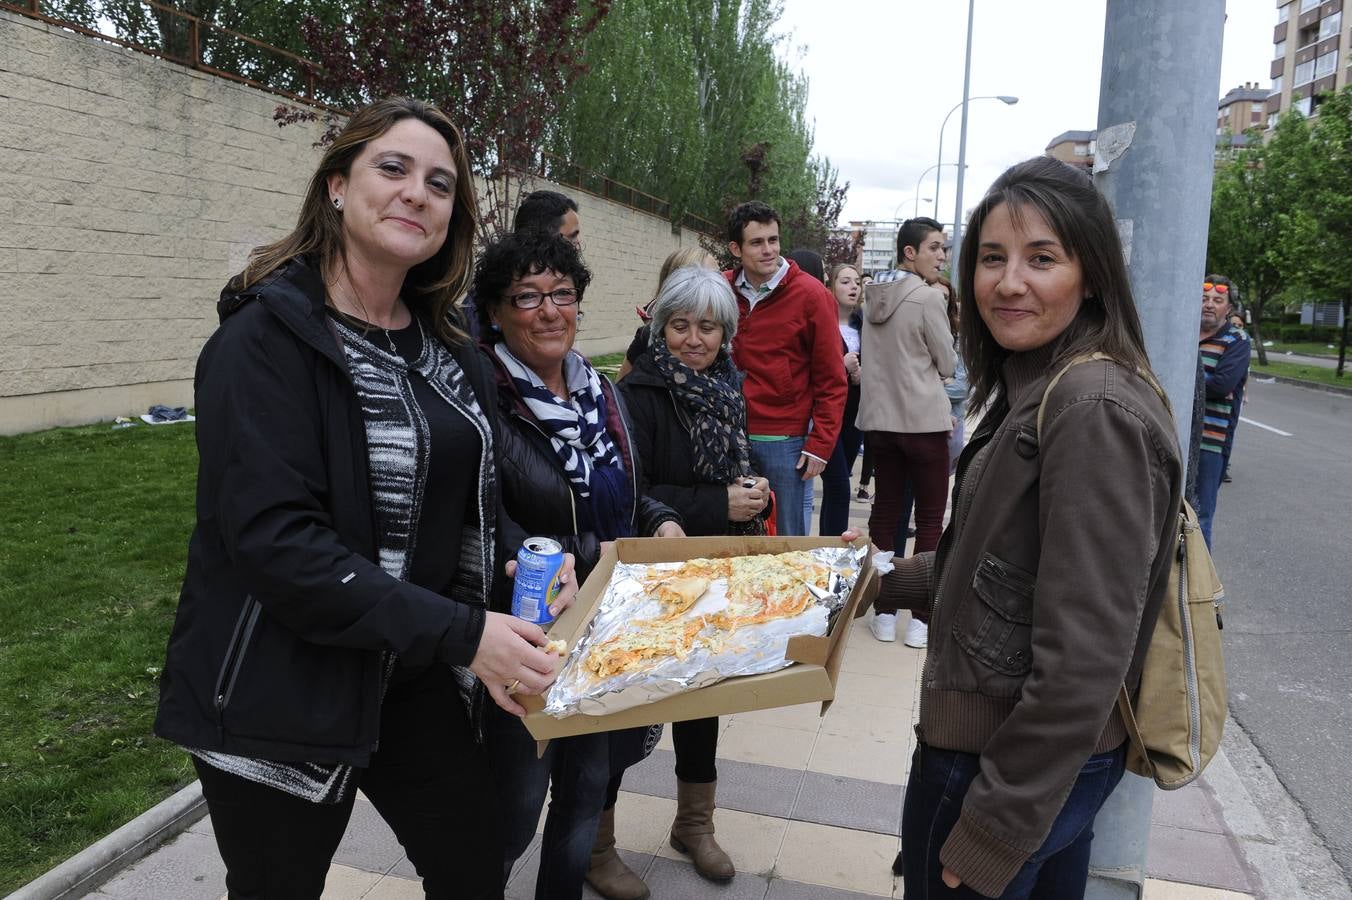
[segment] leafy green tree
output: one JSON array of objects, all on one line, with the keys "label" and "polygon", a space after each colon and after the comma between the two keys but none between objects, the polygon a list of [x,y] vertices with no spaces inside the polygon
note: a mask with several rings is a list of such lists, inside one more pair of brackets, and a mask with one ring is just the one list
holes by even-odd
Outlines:
[{"label": "leafy green tree", "polygon": [[1349,320],[1352,316],[1352,246],[1352,91],[1346,88],[1337,93],[1325,95],[1318,109],[1318,117],[1309,131],[1308,148],[1299,170],[1292,169],[1292,177],[1300,177],[1304,202],[1294,205],[1284,217],[1287,225],[1282,236],[1281,253],[1283,273],[1293,285],[1303,289],[1312,298],[1330,298],[1340,301],[1344,322],[1340,335],[1337,374],[1341,378],[1344,373]]},{"label": "leafy green tree", "polygon": [[1257,132],[1251,132],[1249,144],[1233,154],[1231,160],[1214,174],[1207,258],[1207,271],[1225,274],[1236,282],[1251,314],[1252,337],[1262,366],[1268,364],[1261,335],[1264,310],[1283,288],[1282,269],[1283,235],[1290,225],[1286,215],[1304,201],[1301,173],[1309,154],[1309,131],[1307,122],[1297,114],[1288,114],[1281,119],[1271,141],[1265,145]]},{"label": "leafy green tree", "polygon": [[[542,171],[540,152],[549,123],[557,121],[559,106],[575,79],[587,70],[581,51],[589,34],[610,10],[608,0],[384,0],[361,6],[335,26],[312,16],[302,23],[307,55],[322,67],[317,79],[319,98],[336,107],[350,109],[389,95],[413,96],[439,104],[462,128],[472,167],[483,178],[479,222],[481,239],[487,241],[508,228],[527,173]],[[317,112],[282,106],[274,114],[281,124],[316,119]],[[328,139],[340,124],[330,116]]]},{"label": "leafy green tree", "polygon": [[575,83],[560,116],[549,132],[548,147],[557,155],[672,202],[672,219],[678,222],[687,211],[720,224],[727,210],[745,199],[761,199],[778,209],[784,220],[782,244],[826,250],[827,231],[817,211],[837,188],[834,169],[813,155],[813,135],[806,118],[807,80],[785,60],[794,52],[776,32],[782,10],[779,0],[627,0],[618,4],[585,43],[589,71]]}]

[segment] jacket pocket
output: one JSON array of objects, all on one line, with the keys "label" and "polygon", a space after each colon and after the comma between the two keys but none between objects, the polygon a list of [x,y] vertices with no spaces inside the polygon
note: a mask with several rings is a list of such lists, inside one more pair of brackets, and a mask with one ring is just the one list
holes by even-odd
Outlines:
[{"label": "jacket pocket", "polygon": [[251,595],[247,595],[237,619],[236,624],[216,681],[215,690],[215,704],[217,709],[218,723],[223,728],[225,710],[232,696],[237,678],[253,635],[258,618],[260,608]]},{"label": "jacket pocket", "polygon": [[379,684],[378,651],[321,645],[304,641],[264,613],[258,616],[243,664],[237,665],[223,700],[222,719],[227,734],[240,738],[295,746],[368,749],[378,733],[379,695],[373,688]]},{"label": "jacket pocket", "polygon": [[1033,595],[1036,581],[1034,576],[988,553],[983,556],[972,579],[971,594],[956,618],[953,628],[954,639],[966,653],[994,671],[1011,676],[1024,676],[1030,671],[1032,662],[1031,633]]}]

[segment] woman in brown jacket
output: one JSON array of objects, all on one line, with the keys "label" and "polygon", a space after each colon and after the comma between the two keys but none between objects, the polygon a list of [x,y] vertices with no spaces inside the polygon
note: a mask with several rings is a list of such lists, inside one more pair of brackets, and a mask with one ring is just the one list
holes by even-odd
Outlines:
[{"label": "woman in brown jacket", "polygon": [[[1045,156],[1014,166],[1000,177],[973,214],[961,253],[962,342],[974,406],[989,409],[960,459],[951,521],[936,552],[903,560],[882,590],[906,606],[932,606],[918,732],[903,814],[901,857],[908,897],[1078,898],[1084,893],[1094,817],[1123,774],[1126,732],[1114,704],[1120,684],[1136,689],[1148,640],[1163,599],[1184,478],[1171,413],[1156,391],[1110,207],[1085,174]],[[1073,361],[1092,353],[1101,355],[1072,366],[1049,394],[1040,430],[1037,416],[1050,378]]]}]

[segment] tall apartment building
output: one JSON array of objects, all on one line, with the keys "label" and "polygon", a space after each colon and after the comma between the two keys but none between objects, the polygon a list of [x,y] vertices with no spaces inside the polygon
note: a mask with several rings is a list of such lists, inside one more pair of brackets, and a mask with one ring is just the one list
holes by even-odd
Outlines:
[{"label": "tall apartment building", "polygon": [[1306,116],[1316,114],[1319,94],[1340,90],[1348,81],[1347,53],[1342,46],[1344,10],[1349,0],[1277,0],[1277,24],[1274,31],[1274,58],[1271,64],[1272,91],[1266,105],[1268,129],[1274,127],[1280,115],[1288,109],[1296,109]]},{"label": "tall apartment building", "polygon": [[896,235],[900,223],[893,221],[876,222],[870,221],[856,221],[849,224],[856,235],[862,233],[863,239],[858,260],[863,272],[870,273],[893,268],[895,253]]}]

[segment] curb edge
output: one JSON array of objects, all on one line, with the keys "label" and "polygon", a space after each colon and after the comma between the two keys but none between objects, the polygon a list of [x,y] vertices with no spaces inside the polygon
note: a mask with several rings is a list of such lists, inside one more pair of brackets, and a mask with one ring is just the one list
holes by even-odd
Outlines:
[{"label": "curb edge", "polygon": [[[1281,383],[1327,393],[1347,396],[1352,394],[1352,385],[1345,387],[1286,376],[1257,372],[1258,376],[1265,380],[1269,378],[1274,379],[1277,383]],[[1252,375],[1256,370],[1251,370]]]},{"label": "curb edge", "polygon": [[9,895],[5,900],[72,900],[97,888],[124,868],[148,855],[165,842],[177,836],[206,815],[207,809],[199,781],[194,782]]}]

